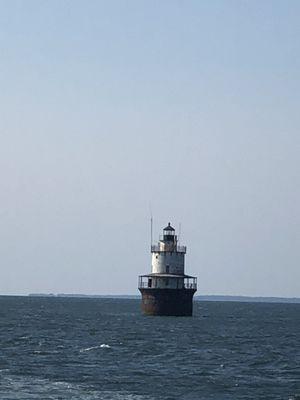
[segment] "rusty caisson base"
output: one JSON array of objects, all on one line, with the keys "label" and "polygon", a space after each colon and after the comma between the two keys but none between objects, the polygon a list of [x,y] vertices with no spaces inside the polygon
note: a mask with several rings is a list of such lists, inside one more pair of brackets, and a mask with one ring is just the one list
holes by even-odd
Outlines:
[{"label": "rusty caisson base", "polygon": [[180,289],[163,289],[139,288],[142,295],[142,302],[141,306],[143,313],[147,315],[160,316],[192,316],[193,310],[193,296],[196,291],[195,289],[188,289],[184,288]]}]

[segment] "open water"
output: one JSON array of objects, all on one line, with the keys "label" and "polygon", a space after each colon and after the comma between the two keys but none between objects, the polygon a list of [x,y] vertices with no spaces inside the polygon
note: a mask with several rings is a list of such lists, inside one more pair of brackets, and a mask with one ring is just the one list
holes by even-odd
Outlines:
[{"label": "open water", "polygon": [[231,302],[195,302],[194,317],[148,317],[140,315],[139,300],[17,297],[0,297],[0,399],[47,399],[160,400],[183,399],[189,400],[256,399],[300,400],[300,353],[300,304],[237,303]]}]

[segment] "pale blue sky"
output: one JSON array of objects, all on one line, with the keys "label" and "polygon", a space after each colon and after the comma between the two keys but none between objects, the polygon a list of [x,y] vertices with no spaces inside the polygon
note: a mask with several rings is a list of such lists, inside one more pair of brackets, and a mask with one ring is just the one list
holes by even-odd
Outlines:
[{"label": "pale blue sky", "polygon": [[25,294],[29,292],[51,292],[136,294],[137,275],[150,271],[149,236],[149,203],[154,214],[156,238],[167,222],[182,223],[183,241],[188,247],[186,265],[188,273],[198,276],[199,294],[263,295],[268,296],[300,296],[300,237],[299,232],[300,176],[300,1],[294,1],[37,1],[7,1],[0,1],[0,294]]}]

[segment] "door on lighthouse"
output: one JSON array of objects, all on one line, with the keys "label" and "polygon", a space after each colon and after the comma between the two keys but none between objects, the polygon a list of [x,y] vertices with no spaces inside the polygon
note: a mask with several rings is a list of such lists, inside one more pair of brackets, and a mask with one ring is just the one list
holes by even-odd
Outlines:
[{"label": "door on lighthouse", "polygon": [[152,286],[152,280],[150,277],[148,280],[148,287],[151,288]]}]

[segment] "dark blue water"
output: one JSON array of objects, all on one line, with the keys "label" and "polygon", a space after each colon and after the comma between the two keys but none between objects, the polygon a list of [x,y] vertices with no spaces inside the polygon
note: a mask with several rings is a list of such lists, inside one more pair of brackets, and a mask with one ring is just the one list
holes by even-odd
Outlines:
[{"label": "dark blue water", "polygon": [[194,318],[158,317],[144,317],[140,313],[138,300],[0,297],[0,399],[116,399],[121,400],[166,399],[273,399],[300,399],[300,393],[300,337],[300,304],[239,303],[215,302],[196,302]]}]

